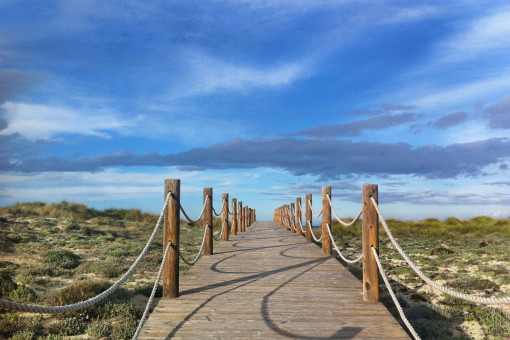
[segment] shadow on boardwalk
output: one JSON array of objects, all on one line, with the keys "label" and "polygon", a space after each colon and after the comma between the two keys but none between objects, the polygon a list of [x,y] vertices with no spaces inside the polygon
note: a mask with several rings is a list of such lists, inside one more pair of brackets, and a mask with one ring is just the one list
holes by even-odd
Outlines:
[{"label": "shadow on boardwalk", "polygon": [[245,233],[235,236],[232,241],[217,243],[214,256],[205,256],[185,275],[181,277],[181,296],[176,299],[165,299],[161,300],[143,329],[140,339],[216,338],[221,339],[332,339],[381,338],[408,339],[407,335],[386,309],[379,303],[367,303],[362,300],[359,281],[331,256],[323,256],[316,246],[306,242],[304,238],[288,232],[272,222],[258,222]]}]

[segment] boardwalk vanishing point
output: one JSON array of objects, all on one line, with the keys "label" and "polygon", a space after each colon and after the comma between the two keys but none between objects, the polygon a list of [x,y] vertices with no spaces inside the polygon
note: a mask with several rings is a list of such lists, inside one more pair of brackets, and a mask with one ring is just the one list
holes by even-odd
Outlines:
[{"label": "boardwalk vanishing point", "polygon": [[304,237],[289,232],[275,222],[256,222],[243,233],[231,237],[231,240],[216,243],[213,256],[205,256],[180,278],[180,297],[172,299],[161,299],[143,328],[139,339],[409,339],[408,335],[395,319],[381,303],[364,301],[362,295],[362,284],[348,270],[332,256],[325,256],[315,244],[306,241]]}]

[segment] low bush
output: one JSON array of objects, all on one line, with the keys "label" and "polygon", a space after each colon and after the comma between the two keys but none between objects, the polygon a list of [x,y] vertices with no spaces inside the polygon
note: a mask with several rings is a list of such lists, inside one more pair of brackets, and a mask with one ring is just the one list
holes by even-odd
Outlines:
[{"label": "low bush", "polygon": [[96,338],[107,337],[111,335],[112,331],[112,327],[107,323],[103,321],[96,320],[89,324],[86,330],[86,333],[90,336]]},{"label": "low bush", "polygon": [[33,302],[37,300],[37,296],[34,290],[28,287],[23,285],[19,285],[18,287],[10,291],[8,297],[12,300],[18,302]]},{"label": "low bush", "polygon": [[76,268],[79,264],[79,256],[69,251],[63,250],[48,250],[43,254],[44,260],[47,264],[59,267],[65,269],[71,269]]},{"label": "low bush", "polygon": [[84,323],[80,320],[74,317],[69,317],[60,320],[55,323],[51,325],[50,330],[51,333],[65,336],[71,336],[81,334],[85,332],[86,327]]}]

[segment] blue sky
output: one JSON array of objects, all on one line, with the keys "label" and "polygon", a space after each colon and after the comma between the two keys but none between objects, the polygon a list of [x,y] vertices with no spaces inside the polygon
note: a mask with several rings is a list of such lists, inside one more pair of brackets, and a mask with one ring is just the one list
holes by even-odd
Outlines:
[{"label": "blue sky", "polygon": [[331,185],[335,206],[342,216],[354,216],[359,209],[362,183],[379,183],[380,203],[387,217],[418,219],[428,217],[510,216],[510,4],[506,1],[419,2],[399,1],[146,1],[2,1],[0,7],[0,205],[37,200],[83,202],[98,208],[135,207],[154,212],[161,208],[164,178],[181,178],[184,208],[192,212],[199,212],[203,187],[213,187],[217,206],[224,191],[257,209],[259,219],[270,219],[273,209],[312,192],[318,210],[321,185]]}]

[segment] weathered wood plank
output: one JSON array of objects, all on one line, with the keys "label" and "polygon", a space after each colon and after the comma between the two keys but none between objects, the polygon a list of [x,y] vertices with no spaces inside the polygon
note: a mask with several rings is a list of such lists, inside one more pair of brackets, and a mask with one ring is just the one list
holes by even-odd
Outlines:
[{"label": "weathered wood plank", "polygon": [[331,256],[322,255],[321,249],[301,236],[289,232],[274,222],[256,222],[252,227],[226,241],[215,244],[214,256],[203,256],[197,264],[181,277],[179,299],[161,299],[142,330],[140,339],[290,339],[372,339],[376,338],[393,339],[409,339],[407,334],[381,303],[364,302],[362,284],[344,267]]}]

